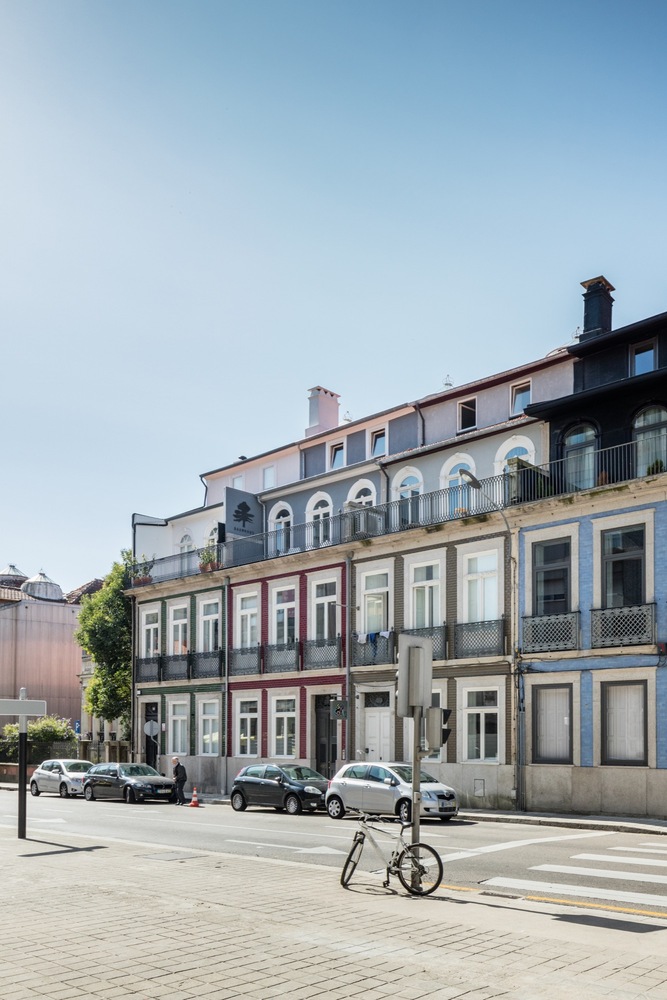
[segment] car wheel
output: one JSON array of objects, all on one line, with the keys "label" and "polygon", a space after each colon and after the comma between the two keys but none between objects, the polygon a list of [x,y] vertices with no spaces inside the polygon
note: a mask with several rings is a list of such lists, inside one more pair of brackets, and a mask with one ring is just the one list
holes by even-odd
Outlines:
[{"label": "car wheel", "polygon": [[245,799],[242,793],[237,791],[232,794],[231,798],[231,802],[232,808],[236,811],[243,811],[247,808],[247,804]]},{"label": "car wheel", "polygon": [[40,791],[35,781],[33,781],[30,785],[30,791],[33,796],[38,796],[40,795]]},{"label": "car wheel", "polygon": [[84,789],[84,796],[87,801],[93,801],[95,798],[92,786],[88,784]]},{"label": "car wheel", "polygon": [[326,806],[329,817],[333,819],[341,819],[345,814],[345,808],[341,799],[335,795],[329,798]]},{"label": "car wheel", "polygon": [[123,794],[123,798],[124,802],[128,804],[132,804],[136,803],[137,799],[134,790],[129,786],[124,789]]},{"label": "car wheel", "polygon": [[59,794],[61,798],[69,798],[69,792],[66,784],[64,782],[59,785]]},{"label": "car wheel", "polygon": [[400,801],[397,807],[397,814],[402,823],[409,823],[411,820],[411,803],[406,799]]},{"label": "car wheel", "polygon": [[302,810],[302,804],[299,798],[295,795],[289,795],[285,802],[285,808],[289,815],[294,815],[299,814]]}]

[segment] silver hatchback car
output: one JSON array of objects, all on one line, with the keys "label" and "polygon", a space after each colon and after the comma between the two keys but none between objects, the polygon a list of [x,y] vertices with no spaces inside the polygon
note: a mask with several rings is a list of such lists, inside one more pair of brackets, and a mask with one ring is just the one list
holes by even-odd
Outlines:
[{"label": "silver hatchback car", "polygon": [[[360,810],[366,813],[395,815],[405,822],[411,821],[413,764],[405,763],[366,762],[362,763],[349,763],[342,767],[330,782],[326,795],[326,807],[330,818],[341,819],[348,809]],[[424,770],[420,770],[421,811],[420,816],[448,821],[458,813],[459,806],[455,790],[443,784]]]},{"label": "silver hatchback car", "polygon": [[83,793],[83,780],[87,772],[93,765],[91,761],[75,759],[51,759],[43,762],[34,771],[30,781],[30,790],[33,796],[37,796],[42,792],[50,792],[58,794],[63,798],[73,797]]}]

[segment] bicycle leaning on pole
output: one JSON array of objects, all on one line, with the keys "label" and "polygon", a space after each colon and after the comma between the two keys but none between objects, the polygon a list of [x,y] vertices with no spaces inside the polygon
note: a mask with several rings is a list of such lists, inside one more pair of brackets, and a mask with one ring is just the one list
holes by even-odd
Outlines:
[{"label": "bicycle leaning on pole", "polygon": [[[403,832],[411,827],[411,823],[402,823],[398,836],[371,824],[381,822],[381,817],[362,814],[357,818],[360,828],[355,834],[352,846],[342,870],[340,881],[343,887],[347,887],[357,867],[367,839],[383,862],[387,874],[382,886],[389,887],[390,876],[397,876],[405,889],[411,894],[425,896],[435,891],[441,883],[443,875],[442,861],[438,853],[429,845],[422,843],[407,843]],[[391,838],[395,842],[388,861],[381,846],[375,838],[374,833]]]}]

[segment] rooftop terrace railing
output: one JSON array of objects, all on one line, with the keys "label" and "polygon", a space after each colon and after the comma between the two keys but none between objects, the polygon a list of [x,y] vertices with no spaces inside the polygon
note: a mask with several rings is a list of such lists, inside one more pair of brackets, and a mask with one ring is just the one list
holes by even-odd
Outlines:
[{"label": "rooftop terrace railing", "polygon": [[222,570],[251,563],[395,533],[417,527],[426,527],[490,513],[497,509],[519,504],[530,503],[662,473],[667,469],[667,437],[656,435],[622,445],[596,451],[587,451],[539,466],[530,464],[519,458],[509,460],[507,472],[481,480],[481,491],[466,483],[420,495],[373,506],[348,509],[315,522],[284,526],[279,529],[246,537],[231,539],[216,546],[216,561],[201,562],[202,555],[210,556],[212,547],[149,560],[143,559],[136,564],[133,587]]}]

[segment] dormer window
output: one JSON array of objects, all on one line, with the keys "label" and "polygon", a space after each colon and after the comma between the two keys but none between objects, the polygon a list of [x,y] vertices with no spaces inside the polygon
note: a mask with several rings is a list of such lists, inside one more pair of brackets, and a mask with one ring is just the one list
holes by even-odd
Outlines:
[{"label": "dormer window", "polygon": [[386,454],[386,433],[384,429],[372,432],[371,441],[371,457],[375,458],[383,456]]},{"label": "dormer window", "polygon": [[633,376],[645,374],[657,369],[657,353],[655,340],[640,344],[634,345],[630,348],[630,375]]},{"label": "dormer window", "polygon": [[472,398],[459,403],[458,420],[458,431],[463,432],[469,430],[475,429],[477,425],[476,404],[476,398]]},{"label": "dormer window", "polygon": [[330,469],[333,470],[339,469],[344,467],[344,445],[342,444],[336,444],[331,446],[330,455]]},{"label": "dormer window", "polygon": [[526,382],[511,387],[511,398],[510,417],[522,416],[525,407],[531,402],[531,387],[530,382]]}]

